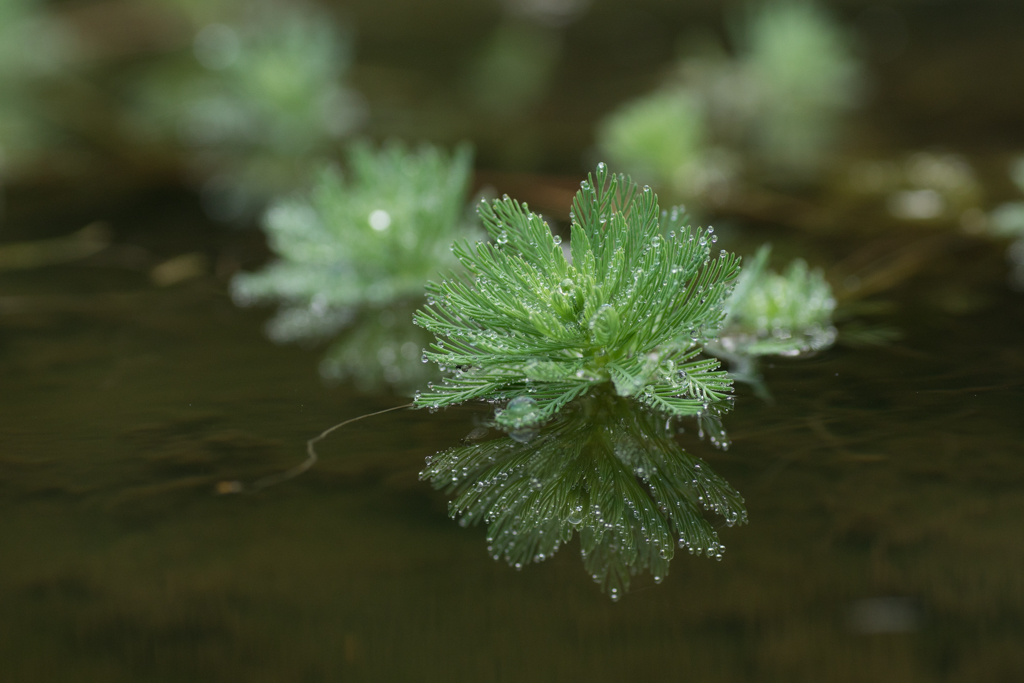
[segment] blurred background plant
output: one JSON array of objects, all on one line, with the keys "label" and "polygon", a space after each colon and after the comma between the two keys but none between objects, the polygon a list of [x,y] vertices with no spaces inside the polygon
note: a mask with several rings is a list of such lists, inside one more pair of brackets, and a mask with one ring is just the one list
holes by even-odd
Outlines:
[{"label": "blurred background plant", "polygon": [[821,172],[834,164],[844,117],[860,102],[861,68],[842,29],[816,4],[795,0],[781,0],[748,6],[747,11],[734,17],[732,36],[735,52],[730,56],[718,42],[704,34],[684,35],[681,41],[687,53],[663,84],[652,93],[620,107],[599,124],[597,139],[600,150],[640,179],[672,193],[673,198],[700,203],[723,202],[736,183],[747,181],[802,185],[821,181]]},{"label": "blurred background plant", "polygon": [[743,498],[704,462],[686,453],[678,444],[672,420],[610,392],[598,391],[571,403],[526,444],[510,436],[450,449],[431,458],[419,477],[454,495],[448,511],[463,526],[487,523],[488,553],[518,569],[550,558],[577,533],[585,569],[613,600],[619,600],[637,574],[649,571],[657,584],[666,577],[677,548],[720,560],[725,549],[715,529],[719,522],[731,526],[748,522]]},{"label": "blurred background plant", "polygon": [[[1019,291],[1024,291],[1024,200],[1017,199],[1012,201],[1004,202],[993,209],[988,218],[987,225],[989,233],[999,238],[1009,238],[1013,240],[1007,251],[1007,256],[1011,269],[1008,279],[1011,287]],[[1009,167],[1010,177],[1019,192],[1024,194],[1024,155],[1013,160]]]},{"label": "blurred background plant", "polygon": [[586,14],[592,0],[500,0],[500,17],[476,48],[466,67],[463,77],[464,98],[478,115],[499,125],[502,133],[494,138],[503,166],[530,168],[543,152],[543,143],[540,137],[538,114],[550,98],[564,52],[566,28]]},{"label": "blurred background plant", "polygon": [[451,153],[427,144],[413,150],[396,141],[376,149],[368,143],[354,143],[349,150],[348,179],[334,166],[322,171],[310,194],[276,202],[265,214],[263,224],[276,260],[258,273],[239,273],[232,282],[232,295],[238,304],[280,303],[280,310],[267,326],[268,335],[277,342],[330,338],[354,321],[359,323],[329,351],[320,369],[326,378],[354,377],[364,387],[386,384],[407,392],[423,384],[433,371],[420,360],[429,335],[412,324],[412,308],[422,300],[426,281],[460,266],[450,247],[456,239],[471,239],[477,235],[466,207],[472,169],[472,152],[465,144]]},{"label": "blurred background plant", "polygon": [[928,226],[958,225],[970,229],[983,204],[983,190],[976,171],[963,155],[947,152],[929,152],[914,152],[901,159],[862,159],[849,164],[844,182],[839,183],[842,189],[862,201],[872,201],[884,206],[889,216],[898,220]]},{"label": "blurred background plant", "polygon": [[26,172],[44,150],[61,141],[59,129],[46,107],[46,93],[67,69],[74,53],[74,38],[47,13],[45,3],[35,0],[1,0],[0,5],[0,185],[5,177]]},{"label": "blurred background plant", "polygon": [[747,260],[734,289],[725,306],[725,318],[720,335],[705,347],[708,352],[731,363],[734,379],[758,382],[756,359],[765,356],[795,357],[824,350],[834,345],[837,335],[832,318],[837,303],[821,269],[811,270],[803,259],[793,259],[783,274],[767,269],[771,248],[767,243],[761,247],[753,258]]},{"label": "blurred background plant", "polygon": [[190,49],[166,56],[139,73],[131,98],[135,102],[126,124],[140,140],[181,146],[190,177],[200,186],[209,215],[222,220],[234,220],[256,214],[271,197],[307,187],[316,169],[337,156],[341,142],[358,128],[366,116],[364,101],[344,80],[352,57],[352,34],[318,5],[265,0],[251,2],[175,3],[196,27]]}]

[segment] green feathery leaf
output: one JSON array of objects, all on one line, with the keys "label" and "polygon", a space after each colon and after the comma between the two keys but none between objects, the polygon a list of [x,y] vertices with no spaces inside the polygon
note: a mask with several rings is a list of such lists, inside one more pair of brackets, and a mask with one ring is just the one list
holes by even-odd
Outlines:
[{"label": "green feathery leaf", "polygon": [[779,274],[766,269],[771,250],[770,245],[763,245],[738,280],[734,291],[726,305],[726,318],[720,338],[708,346],[709,351],[723,357],[734,356],[754,357],[768,355],[794,356],[826,349],[836,340],[836,330],[831,321],[836,304],[830,286],[819,269],[810,270],[803,259],[792,260],[785,273]]},{"label": "green feathery leaf", "polygon": [[[348,184],[336,170],[325,169],[310,196],[279,202],[266,213],[264,224],[271,247],[280,258],[260,272],[239,274],[232,282],[232,297],[241,305],[278,302],[282,307],[268,326],[269,335],[278,342],[331,336],[357,318],[361,325],[370,325],[375,330],[351,335],[332,350],[321,371],[329,377],[355,376],[366,386],[375,374],[387,382],[411,391],[436,372],[419,363],[422,350],[428,341],[426,333],[412,325],[409,307],[421,304],[425,282],[445,271],[460,267],[450,248],[453,239],[477,235],[464,213],[472,168],[472,151],[463,145],[451,155],[426,144],[414,152],[395,142],[377,151],[362,143],[351,147]],[[373,349],[373,338],[384,345]]]},{"label": "green feathery leaf", "polygon": [[726,399],[732,385],[715,360],[693,361],[704,342],[716,334],[723,318],[723,304],[739,271],[739,258],[723,250],[714,260],[709,252],[716,238],[710,229],[677,228],[679,211],[662,212],[655,193],[600,165],[576,194],[571,214],[571,245],[568,255],[545,221],[522,204],[507,197],[480,205],[479,213],[491,242],[459,242],[452,248],[466,272],[428,286],[428,305],[416,313],[415,320],[439,339],[424,356],[453,375],[416,397],[416,406],[437,408],[479,398],[496,403],[520,398],[514,415],[507,410],[498,414],[498,423],[510,428],[541,424],[572,399],[601,384],[611,383],[618,394],[678,415],[695,415]]}]

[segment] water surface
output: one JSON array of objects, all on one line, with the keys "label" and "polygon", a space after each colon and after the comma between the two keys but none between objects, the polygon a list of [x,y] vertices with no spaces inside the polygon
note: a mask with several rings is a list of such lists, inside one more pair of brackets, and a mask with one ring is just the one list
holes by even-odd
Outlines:
[{"label": "water surface", "polygon": [[[584,573],[576,540],[546,561],[517,571],[487,556],[484,528],[461,528],[447,517],[447,498],[417,478],[425,457],[456,444],[490,414],[486,408],[394,412],[353,424],[321,444],[321,462],[305,476],[254,495],[216,496],[217,481],[255,479],[301,462],[305,440],[342,419],[405,402],[400,396],[360,394],[346,385],[324,385],[315,372],[322,348],[275,346],[261,334],[268,310],[239,310],[228,300],[223,273],[252,250],[253,235],[212,229],[181,206],[151,225],[119,231],[118,243],[143,242],[153,255],[203,249],[221,272],[165,287],[111,259],[3,274],[0,283],[0,681],[608,680],[643,677],[713,681],[1010,681],[1024,673],[1024,465],[1022,417],[1024,298],[1008,290],[1000,247],[953,237],[916,274],[880,297],[892,305],[884,322],[902,329],[903,340],[884,347],[834,348],[812,359],[776,361],[762,368],[775,402],[765,403],[744,386],[726,423],[734,445],[718,452],[688,429],[679,441],[745,496],[750,525],[717,530],[727,549],[721,562],[679,553],[661,585],[643,577],[615,604]],[[789,245],[834,263],[871,239],[803,239]]]}]

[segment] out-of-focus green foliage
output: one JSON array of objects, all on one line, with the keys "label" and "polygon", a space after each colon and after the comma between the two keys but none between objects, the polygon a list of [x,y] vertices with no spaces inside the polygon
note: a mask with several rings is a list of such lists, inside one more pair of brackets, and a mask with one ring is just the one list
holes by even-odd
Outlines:
[{"label": "out-of-focus green foliage", "polygon": [[543,219],[509,197],[480,205],[479,213],[493,243],[456,243],[454,251],[468,274],[428,285],[429,304],[416,313],[416,321],[439,338],[424,356],[453,374],[415,398],[417,407],[437,408],[476,399],[509,403],[497,416],[498,423],[509,429],[532,428],[544,422],[573,399],[599,385],[611,382],[619,396],[635,396],[639,401],[673,415],[702,415],[717,411],[731,391],[730,381],[714,359],[697,359],[703,342],[716,333],[723,316],[723,304],[740,269],[737,257],[723,250],[715,260],[710,254],[715,235],[680,223],[681,214],[661,212],[655,193],[609,171],[602,162],[576,195],[571,214],[571,263]]},{"label": "out-of-focus green foliage", "polygon": [[58,74],[66,65],[72,47],[70,38],[46,13],[43,3],[32,0],[0,0],[0,178],[9,169],[30,160],[33,153],[46,144],[53,134],[39,98],[41,84]]},{"label": "out-of-focus green foliage", "polygon": [[722,352],[723,357],[753,357],[769,355],[795,356],[828,348],[835,342],[837,332],[831,321],[836,304],[831,288],[819,269],[811,270],[803,259],[793,260],[784,273],[777,273],[766,268],[771,248],[765,244],[743,270],[725,307],[726,317],[720,337],[707,347],[712,354]]},{"label": "out-of-focus green foliage", "polygon": [[656,179],[669,188],[684,191],[698,186],[698,176],[706,165],[707,143],[704,114],[698,102],[687,91],[659,91],[659,92],[626,104],[614,115],[603,122],[597,134],[604,148],[610,151],[616,161],[641,177]]},{"label": "out-of-focus green foliage", "polygon": [[225,4],[224,18],[201,25],[194,38],[192,54],[159,66],[147,73],[139,86],[134,126],[142,135],[176,141],[187,149],[193,173],[205,181],[211,209],[217,217],[231,218],[258,207],[269,197],[304,186],[313,171],[334,155],[338,141],[353,132],[362,118],[362,100],[343,82],[350,58],[350,38],[331,17],[310,7],[279,2],[260,2],[235,8]]},{"label": "out-of-focus green foliage", "polygon": [[948,153],[917,152],[901,160],[863,160],[851,165],[847,172],[844,190],[858,199],[882,200],[889,215],[900,220],[925,223],[945,222],[962,223],[974,212],[980,212],[983,189],[972,166],[962,155]]},{"label": "out-of-focus green foliage", "polygon": [[536,106],[547,93],[555,65],[561,51],[560,37],[554,29],[526,21],[505,20],[499,25],[487,42],[478,59],[473,63],[469,79],[470,94],[475,104],[488,113],[499,118],[513,119]]},{"label": "out-of-focus green foliage", "polygon": [[263,222],[273,250],[282,258],[260,273],[239,275],[233,284],[234,297],[243,302],[282,300],[308,308],[316,300],[322,308],[336,309],[366,304],[381,305],[422,295],[424,283],[439,272],[458,265],[449,248],[453,240],[470,235],[463,212],[472,171],[470,148],[461,146],[453,155],[427,145],[412,152],[396,142],[377,150],[365,144],[353,144],[349,157],[350,179],[346,183],[339,170],[324,170],[308,198],[280,201],[269,209]]},{"label": "out-of-focus green foliage", "polygon": [[588,11],[593,0],[501,0],[501,4],[504,8],[507,15],[517,18],[527,20],[538,25],[556,28],[564,27],[577,20]]},{"label": "out-of-focus green foliage", "polygon": [[[1024,238],[1024,201],[1019,201],[1004,202],[991,212],[988,223],[989,231],[996,236],[1007,237],[1017,237]],[[1011,179],[1020,191],[1024,194],[1024,156],[1011,162],[1009,170]]]},{"label": "out-of-focus green foliage", "polygon": [[1024,202],[1016,201],[1001,204],[993,210],[989,217],[989,229],[992,234],[1003,237],[1024,237]]},{"label": "out-of-focus green foliage", "polygon": [[[990,233],[998,237],[1009,237],[1014,239],[1007,252],[1007,258],[1011,267],[1011,272],[1008,279],[1012,288],[1024,292],[1024,201],[1018,200],[1004,203],[995,208],[988,217],[988,229]],[[1010,174],[1011,178],[1020,191],[1024,193],[1024,156],[1013,161],[1010,166]]]},{"label": "out-of-focus green foliage", "polygon": [[[336,169],[324,170],[309,197],[280,201],[268,210],[263,221],[271,247],[280,259],[258,273],[239,274],[232,283],[233,299],[241,305],[268,302],[280,303],[282,307],[267,329],[274,340],[285,341],[331,336],[350,322],[359,309],[384,309],[395,304],[421,301],[426,281],[459,265],[449,247],[455,239],[474,236],[465,212],[472,167],[472,153],[466,146],[450,154],[426,144],[413,152],[397,142],[376,150],[365,144],[354,144],[350,150],[348,183]],[[411,311],[378,312],[364,312],[359,331],[347,336],[330,353],[322,368],[326,376],[362,376],[379,365],[384,381],[406,388],[416,385],[425,368],[419,359],[427,336],[411,324]],[[416,372],[402,361],[412,359],[418,366]]]},{"label": "out-of-focus green foliage", "polygon": [[585,569],[615,601],[628,589],[633,576],[648,570],[659,583],[666,576],[677,547],[720,560],[725,549],[704,510],[721,517],[730,526],[748,521],[742,497],[702,461],[686,453],[675,440],[671,420],[608,392],[597,392],[567,405],[560,415],[525,443],[511,436],[451,449],[432,458],[420,477],[456,494],[448,509],[463,525],[487,523],[489,551],[495,559],[503,558],[516,569],[549,558],[578,533]]},{"label": "out-of-focus green foliage", "polygon": [[616,110],[598,128],[598,146],[615,161],[645,180],[687,199],[700,199],[746,174],[754,180],[764,177],[804,182],[815,179],[813,175],[829,162],[842,116],[858,102],[859,66],[837,26],[813,4],[796,0],[782,0],[765,4],[743,18],[736,39],[738,53],[733,59],[720,55],[701,55],[684,59],[670,79],[658,90]]},{"label": "out-of-focus green foliage", "polygon": [[756,9],[747,25],[740,67],[748,72],[754,88],[754,112],[751,127],[756,153],[765,167],[806,174],[819,168],[834,145],[837,125],[842,114],[856,105],[858,98],[859,64],[853,56],[838,26],[812,2],[797,0],[772,0]]}]

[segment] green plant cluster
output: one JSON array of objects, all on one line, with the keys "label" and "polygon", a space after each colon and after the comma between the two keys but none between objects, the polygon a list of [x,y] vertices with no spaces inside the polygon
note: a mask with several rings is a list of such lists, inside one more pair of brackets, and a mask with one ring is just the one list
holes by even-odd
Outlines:
[{"label": "green plant cluster", "polygon": [[47,144],[54,133],[47,121],[40,95],[47,81],[60,73],[66,65],[72,49],[72,40],[46,12],[44,4],[33,0],[3,0],[0,4],[0,174],[29,160],[36,151]]},{"label": "green plant cluster", "polygon": [[835,342],[837,333],[832,321],[836,303],[831,287],[819,269],[811,270],[803,259],[794,259],[784,273],[777,273],[766,268],[772,248],[764,244],[744,269],[726,306],[726,317],[720,337],[707,346],[711,354],[724,352],[723,357],[739,356],[752,357],[771,355],[794,356],[826,349]]},{"label": "green plant cluster", "polygon": [[718,360],[699,357],[702,343],[716,336],[724,315],[724,305],[739,270],[739,258],[723,250],[712,260],[711,249],[717,238],[709,230],[689,228],[678,211],[662,212],[655,193],[600,165],[576,194],[571,215],[571,245],[567,251],[542,218],[509,197],[480,204],[479,215],[492,241],[473,244],[463,240],[453,250],[466,272],[427,286],[429,304],[416,313],[415,321],[439,338],[423,356],[451,374],[415,397],[417,407],[437,408],[475,399],[508,404],[495,415],[498,423],[511,430],[530,429],[544,422],[573,399],[602,384],[609,383],[619,396],[628,396],[672,415],[698,415],[721,410],[732,388],[727,373],[718,370]]},{"label": "green plant cluster", "polygon": [[450,153],[427,144],[413,151],[396,142],[378,149],[362,143],[350,147],[348,182],[336,168],[323,171],[309,197],[279,201],[265,213],[264,226],[271,247],[278,259],[259,272],[238,274],[232,282],[232,296],[238,304],[279,303],[281,308],[267,329],[276,342],[330,337],[358,317],[361,325],[370,327],[344,341],[329,353],[322,370],[331,377],[360,374],[379,363],[383,378],[393,384],[411,385],[425,373],[420,358],[426,335],[411,324],[411,311],[400,308],[422,302],[424,283],[441,272],[460,266],[449,246],[457,239],[476,236],[465,210],[472,170],[472,152],[466,145]]},{"label": "green plant cluster", "polygon": [[341,140],[355,132],[363,115],[362,99],[344,82],[351,51],[351,38],[334,21],[309,6],[267,1],[236,7],[223,3],[222,17],[211,21],[210,12],[202,13],[207,22],[197,29],[191,54],[144,73],[135,95],[137,104],[132,123],[141,136],[174,140],[188,151],[187,160],[195,175],[207,181],[206,189],[217,217],[229,218],[260,207],[267,198],[306,186],[312,171],[322,165]]},{"label": "green plant cluster", "polygon": [[858,102],[860,68],[836,25],[811,2],[783,0],[764,4],[735,23],[740,28],[734,38],[738,54],[729,58],[721,48],[682,59],[676,72],[656,91],[625,104],[602,121],[598,129],[598,146],[613,162],[676,196],[692,199],[711,198],[745,174],[803,182],[814,179],[816,171],[828,161],[843,114]]},{"label": "green plant cluster", "polygon": [[[1024,201],[1017,200],[1000,204],[988,216],[988,231],[995,236],[1014,239],[1007,250],[1007,258],[1012,268],[1008,279],[1010,286],[1019,291],[1024,291]],[[1010,166],[1010,176],[1017,188],[1024,193],[1024,156],[1014,160]]]},{"label": "green plant cluster", "polygon": [[577,533],[585,569],[615,601],[629,588],[633,576],[647,570],[658,584],[666,577],[677,546],[691,553],[721,559],[724,548],[705,511],[730,526],[748,521],[743,498],[705,463],[685,452],[676,441],[673,427],[657,412],[638,408],[632,402],[604,390],[575,401],[525,445],[510,436],[450,449],[431,458],[420,477],[455,494],[448,511],[464,525],[488,524],[488,549],[495,560],[503,558],[516,569],[551,557]]},{"label": "green plant cluster", "polygon": [[708,172],[711,161],[708,150],[707,129],[701,102],[689,92],[672,89],[658,91],[625,104],[603,122],[598,135],[601,147],[614,160],[627,168],[638,177],[647,178],[668,190],[676,190],[688,195],[693,195],[710,180]]}]

